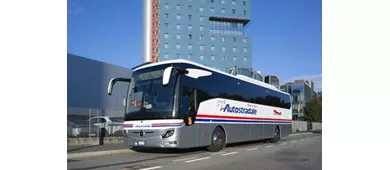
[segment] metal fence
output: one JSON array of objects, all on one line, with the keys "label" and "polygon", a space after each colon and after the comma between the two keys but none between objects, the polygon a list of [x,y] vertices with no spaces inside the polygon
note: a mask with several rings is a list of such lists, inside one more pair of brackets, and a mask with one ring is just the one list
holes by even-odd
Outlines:
[{"label": "metal fence", "polygon": [[67,121],[67,134],[68,138],[94,138],[116,136],[123,136],[123,111],[119,110],[111,110],[88,108],[68,108]]}]

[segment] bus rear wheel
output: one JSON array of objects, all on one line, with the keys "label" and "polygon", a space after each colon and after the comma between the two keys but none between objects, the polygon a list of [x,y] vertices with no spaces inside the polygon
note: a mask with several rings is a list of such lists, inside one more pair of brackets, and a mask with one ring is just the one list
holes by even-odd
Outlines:
[{"label": "bus rear wheel", "polygon": [[271,143],[275,143],[279,141],[280,139],[280,131],[278,126],[276,127],[275,128],[274,132],[274,136],[271,140],[270,139]]},{"label": "bus rear wheel", "polygon": [[207,147],[207,150],[212,152],[216,152],[221,150],[225,147],[226,141],[226,137],[224,132],[220,127],[216,127],[213,132],[213,133],[211,137],[211,145]]}]

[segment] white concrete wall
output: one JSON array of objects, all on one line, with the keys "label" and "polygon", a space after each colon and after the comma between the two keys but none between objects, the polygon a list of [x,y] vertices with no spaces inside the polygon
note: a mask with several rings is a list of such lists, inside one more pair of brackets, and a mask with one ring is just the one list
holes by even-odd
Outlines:
[{"label": "white concrete wall", "polygon": [[314,122],[312,122],[312,130],[322,130],[322,123]]},{"label": "white concrete wall", "polygon": [[292,128],[292,132],[296,132],[297,130],[300,131],[306,131],[308,130],[308,126],[306,121],[293,121]]}]

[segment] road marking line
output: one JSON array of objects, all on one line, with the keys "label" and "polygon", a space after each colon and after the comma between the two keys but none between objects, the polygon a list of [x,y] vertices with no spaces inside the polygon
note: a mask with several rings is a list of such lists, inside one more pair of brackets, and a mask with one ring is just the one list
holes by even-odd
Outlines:
[{"label": "road marking line", "polygon": [[232,155],[233,154],[237,154],[239,152],[229,152],[231,153],[222,154],[222,156]]},{"label": "road marking line", "polygon": [[293,141],[290,143],[296,143],[298,141]]},{"label": "road marking line", "polygon": [[270,148],[274,146],[272,145],[268,145],[270,146],[266,146],[265,148]]},{"label": "road marking line", "polygon": [[286,145],[288,143],[285,142],[283,143],[279,144],[281,145]]},{"label": "road marking line", "polygon": [[297,136],[302,135],[309,134],[311,133],[300,133],[296,134],[291,134],[287,136]]},{"label": "road marking line", "polygon": [[225,153],[227,152],[221,151],[223,152],[213,153],[210,155],[216,155]]},{"label": "road marking line", "polygon": [[162,166],[155,166],[157,167],[153,167],[141,169],[139,170],[150,170],[155,169],[162,168]]},{"label": "road marking line", "polygon": [[299,141],[304,141],[304,139],[300,139]]},{"label": "road marking line", "polygon": [[245,150],[247,151],[257,150],[259,148],[252,148],[250,149]]},{"label": "road marking line", "polygon": [[185,161],[187,163],[198,161],[208,159],[210,159],[210,157],[206,157],[202,158],[196,159]]},{"label": "road marking line", "polygon": [[196,157],[189,157],[191,158],[186,158],[174,160],[172,160],[172,162],[176,162],[188,160],[198,158]]}]

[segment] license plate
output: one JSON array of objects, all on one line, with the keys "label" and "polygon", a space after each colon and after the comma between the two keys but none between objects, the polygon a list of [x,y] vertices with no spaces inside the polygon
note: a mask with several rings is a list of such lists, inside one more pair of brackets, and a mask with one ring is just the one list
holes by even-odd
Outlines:
[{"label": "license plate", "polygon": [[145,141],[138,141],[138,145],[145,145]]}]

